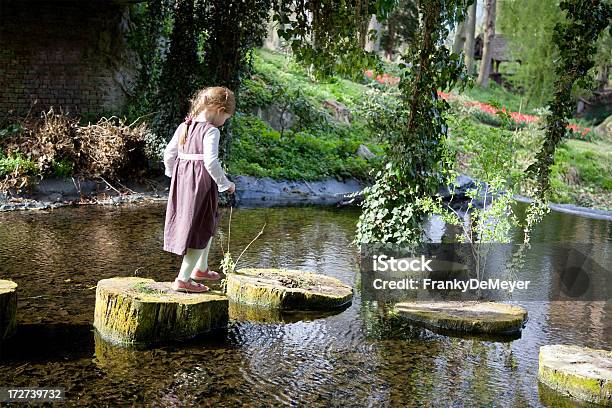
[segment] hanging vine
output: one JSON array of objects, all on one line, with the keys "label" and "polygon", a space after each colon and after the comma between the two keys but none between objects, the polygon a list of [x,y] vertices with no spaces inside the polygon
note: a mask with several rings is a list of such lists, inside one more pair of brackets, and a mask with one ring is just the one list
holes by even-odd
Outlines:
[{"label": "hanging vine", "polygon": [[414,41],[402,57],[403,69],[399,86],[402,98],[391,114],[382,115],[389,118],[382,127],[387,143],[385,168],[378,171],[374,185],[365,189],[365,197],[355,239],[357,243],[381,242],[390,243],[408,243],[418,241],[421,237],[421,225],[425,216],[433,209],[434,203],[431,197],[435,194],[442,181],[442,174],[449,169],[451,162],[445,146],[447,131],[445,112],[449,107],[446,101],[438,97],[438,90],[451,89],[457,85],[464,85],[468,80],[461,56],[451,53],[443,43],[449,33],[449,29],[465,17],[465,12],[471,1],[467,0],[421,0],[418,5],[422,17]]},{"label": "hanging vine", "polygon": [[349,77],[361,76],[363,68],[377,66],[379,61],[375,53],[365,51],[364,46],[369,34],[367,29],[370,18],[375,13],[380,20],[385,19],[388,14],[397,4],[397,0],[360,0],[346,1],[324,0],[307,0],[283,1],[277,0],[274,5],[274,19],[277,23],[279,36],[286,41],[297,60],[312,68],[316,77],[326,77],[337,74]]},{"label": "hanging vine", "polygon": [[[201,16],[199,30],[203,34],[201,38],[202,60],[201,82],[198,86],[224,85],[235,91],[239,99],[238,91],[241,81],[249,74],[251,67],[251,57],[253,48],[261,45],[267,32],[267,23],[273,0],[249,0],[228,2],[224,0],[198,0],[200,4],[198,9]],[[224,137],[221,138],[220,155],[223,159],[229,156],[233,134],[230,121],[225,127]]]},{"label": "hanging vine", "polygon": [[612,16],[612,4],[605,0],[562,0],[559,7],[566,12],[566,19],[555,26],[553,41],[559,51],[559,59],[555,65],[555,73],[557,77],[555,84],[555,91],[550,106],[550,113],[546,118],[546,137],[534,163],[527,170],[538,179],[538,194],[543,197],[548,193],[549,186],[550,169],[554,162],[555,150],[566,134],[568,121],[573,112],[574,106],[572,95],[572,90],[577,86],[588,88],[594,83],[588,72],[594,65],[593,57],[596,53],[598,37],[610,24]]},{"label": "hanging vine", "polygon": [[[238,2],[229,2],[221,0],[151,0],[134,8],[138,26],[133,39],[142,61],[139,90],[130,107],[130,116],[151,115],[150,123],[161,144],[167,141],[188,110],[189,99],[198,88],[214,85],[224,85],[236,91],[250,69],[250,54],[253,48],[261,43],[266,33],[266,24],[273,0],[245,0]],[[226,133],[221,148],[222,154],[227,152],[230,135]]]},{"label": "hanging vine", "polygon": [[173,22],[172,31],[169,38],[169,51],[163,62],[155,99],[153,106],[155,113],[152,123],[154,131],[168,138],[172,135],[177,125],[181,122],[189,108],[189,100],[197,88],[199,81],[198,75],[200,67],[200,63],[197,52],[197,22],[194,10],[194,0],[176,0],[173,9]]}]

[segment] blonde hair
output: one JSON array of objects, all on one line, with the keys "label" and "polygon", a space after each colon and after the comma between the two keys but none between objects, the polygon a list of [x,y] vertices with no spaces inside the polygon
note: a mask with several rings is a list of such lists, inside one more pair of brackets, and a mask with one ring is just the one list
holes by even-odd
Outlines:
[{"label": "blonde hair", "polygon": [[186,122],[187,125],[179,141],[180,145],[184,145],[188,133],[189,125],[191,124],[191,120],[205,110],[213,111],[217,113],[223,112],[232,115],[235,113],[235,97],[233,92],[229,89],[225,87],[208,87],[197,92],[191,102],[189,113]]}]

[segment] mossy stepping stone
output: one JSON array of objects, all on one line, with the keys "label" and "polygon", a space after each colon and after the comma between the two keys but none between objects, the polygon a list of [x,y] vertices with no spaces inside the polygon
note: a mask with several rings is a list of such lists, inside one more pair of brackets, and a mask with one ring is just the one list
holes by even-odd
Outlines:
[{"label": "mossy stepping stone", "polygon": [[105,340],[126,345],[149,345],[157,342],[190,338],[202,333],[228,326],[228,298],[221,293],[212,291],[200,294],[175,292],[171,288],[171,282],[156,282],[151,279],[135,277],[118,277],[99,281],[97,286],[94,319],[94,326]]},{"label": "mossy stepping stone", "polygon": [[0,280],[0,342],[14,334],[16,327],[17,292],[16,291],[17,285],[15,282],[8,280]]},{"label": "mossy stepping stone", "polygon": [[514,334],[521,331],[527,317],[527,311],[521,307],[502,303],[469,301],[471,302],[406,302],[395,304],[394,311],[399,315],[413,322],[430,328],[467,333],[498,334]]},{"label": "mossy stepping stone", "polygon": [[232,274],[228,274],[226,278],[227,288],[227,295],[232,301],[247,304],[274,309],[287,310],[331,310],[345,307],[351,304],[353,291],[351,287],[332,277],[297,270],[244,268]]},{"label": "mossy stepping stone", "polygon": [[539,356],[539,366],[538,377],[540,382],[552,389],[572,398],[589,402],[600,405],[612,407],[612,351],[601,350],[569,345],[548,345],[540,347]]}]

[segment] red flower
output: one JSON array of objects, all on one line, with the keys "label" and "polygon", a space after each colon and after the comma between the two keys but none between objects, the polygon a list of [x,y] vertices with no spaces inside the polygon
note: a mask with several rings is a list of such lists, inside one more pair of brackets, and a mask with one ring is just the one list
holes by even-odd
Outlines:
[{"label": "red flower", "polygon": [[373,78],[374,74],[375,73],[371,70],[367,70],[363,72],[368,78],[372,78],[378,82],[381,84],[396,84],[400,82],[400,78],[398,77],[393,76],[388,73],[379,74],[374,78]]}]

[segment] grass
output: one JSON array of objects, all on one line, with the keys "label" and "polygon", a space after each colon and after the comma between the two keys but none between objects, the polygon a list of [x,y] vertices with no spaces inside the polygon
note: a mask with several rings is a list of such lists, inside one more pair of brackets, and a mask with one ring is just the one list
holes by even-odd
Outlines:
[{"label": "grass", "polygon": [[[458,170],[480,179],[485,179],[488,175],[482,172],[482,163],[498,162],[502,164],[502,168],[497,168],[497,172],[501,172],[510,180],[518,180],[528,166],[533,161],[543,136],[543,130],[534,125],[515,132],[478,123],[471,117],[462,117],[450,116],[449,121],[452,136],[449,140],[449,145],[456,153]],[[612,144],[608,141],[586,141],[567,139],[557,149],[555,163],[551,169],[551,198],[553,202],[574,204],[605,209],[612,209]],[[507,160],[498,160],[506,156]]]},{"label": "grass", "polygon": [[[365,96],[374,87],[338,78],[323,82],[313,81],[306,70],[282,54],[260,49],[254,54],[254,75],[243,82],[240,112],[234,119],[234,138],[228,163],[229,173],[295,180],[318,180],[329,177],[340,179],[350,177],[365,178],[372,164],[356,156],[356,151],[361,143],[377,154],[382,152],[381,145],[371,137],[360,114],[360,108]],[[530,125],[517,133],[484,123],[479,115],[452,108],[448,118],[452,136],[449,142],[460,158],[459,169],[474,176],[483,176],[477,160],[469,159],[491,149],[490,160],[500,160],[494,154],[504,154],[507,162],[503,170],[512,178],[518,178],[533,158],[543,135],[542,130]],[[612,207],[611,144],[609,140],[591,141],[567,140],[560,146],[552,170],[551,183],[554,191],[553,198],[556,202],[608,208]],[[525,106],[525,98],[510,92],[493,82],[485,89],[476,86],[463,92],[468,98],[485,103],[494,100],[512,111],[534,114],[535,106]],[[255,108],[280,102],[285,98],[292,104],[290,109],[306,117],[298,125],[282,134],[254,115]],[[330,99],[344,104],[351,112],[351,123],[347,125],[336,121],[323,106],[323,102]]]},{"label": "grass", "polygon": [[[358,109],[365,93],[370,89],[364,85],[342,79],[334,79],[324,82],[314,82],[305,70],[281,54],[259,49],[254,56],[254,74],[242,83],[239,113],[232,119],[234,137],[228,161],[229,173],[281,179],[314,181],[329,178],[343,179],[352,178],[367,179],[370,165],[355,153],[361,144],[366,145],[371,151],[380,152],[380,148],[371,138],[363,120],[359,116]],[[287,105],[295,118],[295,123],[291,128],[280,131],[255,115],[257,108],[267,109],[275,105]],[[338,101],[351,111],[351,124],[338,122],[323,105],[326,100]]]},{"label": "grass", "polygon": [[6,156],[1,150],[0,152],[0,178],[11,174],[15,171],[21,169],[22,174],[35,174],[37,170],[37,165],[32,159],[26,158],[19,154]]},{"label": "grass", "polygon": [[263,76],[269,80],[274,80],[289,90],[294,90],[298,88],[302,91],[304,95],[311,103],[318,104],[322,103],[325,99],[333,99],[347,106],[349,109],[357,107],[365,92],[370,89],[365,85],[359,84],[345,79],[337,78],[333,78],[328,81],[323,82],[314,82],[303,68],[284,55],[263,49],[258,49],[254,56],[254,65],[257,75]]},{"label": "grass", "polygon": [[350,177],[366,178],[369,166],[365,160],[355,155],[356,149],[365,141],[346,131],[346,137],[342,137],[336,132],[327,132],[307,129],[299,132],[286,132],[283,136],[260,119],[251,115],[238,114],[233,122],[235,136],[228,164],[229,172],[233,174],[241,174],[278,179],[301,180],[311,181],[331,177],[342,179]]},{"label": "grass", "polygon": [[612,207],[612,144],[605,141],[588,142],[575,140],[568,140],[556,151],[555,163],[551,170],[551,184],[553,192],[553,200],[562,203],[571,203],[608,209]]},{"label": "grass", "polygon": [[149,284],[145,282],[139,282],[141,283],[136,283],[133,287],[133,289],[140,293],[152,295],[163,295],[164,293],[165,292],[155,289],[154,289],[148,286]]}]

